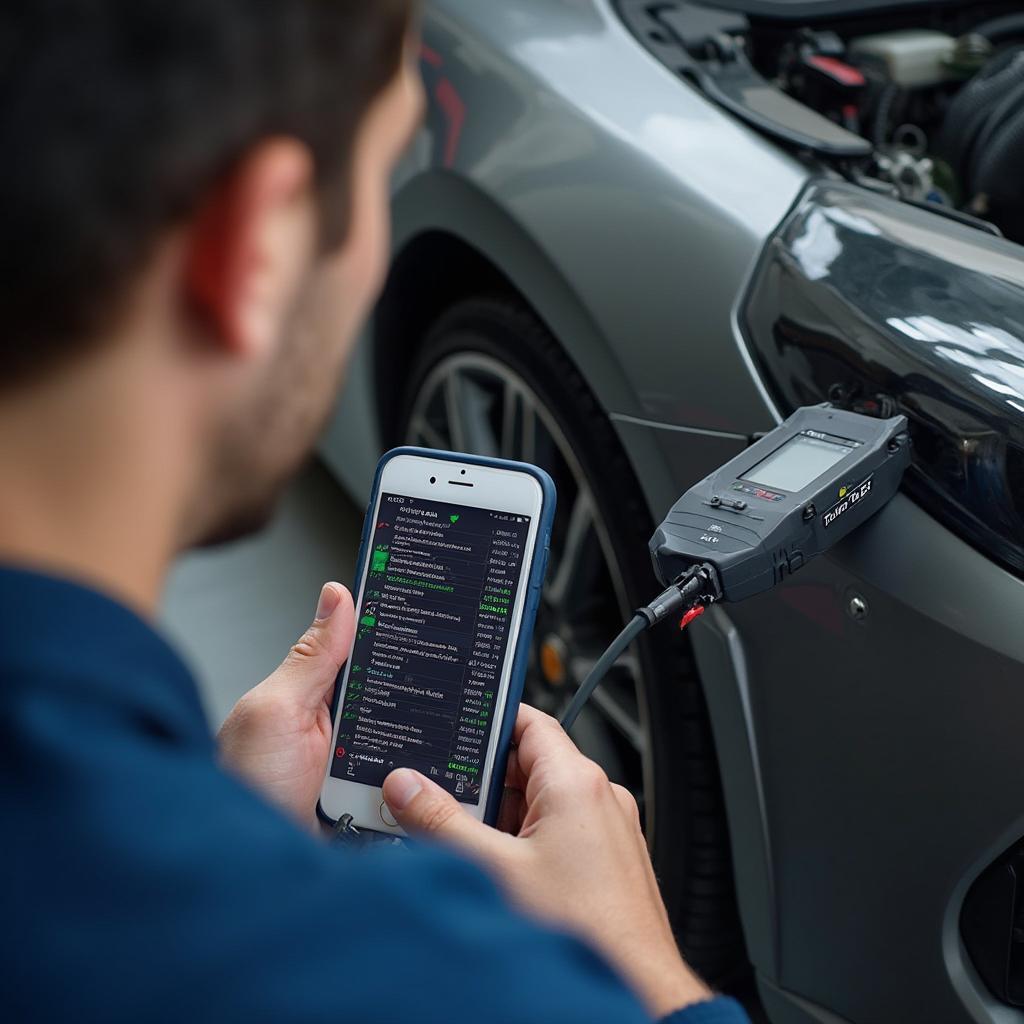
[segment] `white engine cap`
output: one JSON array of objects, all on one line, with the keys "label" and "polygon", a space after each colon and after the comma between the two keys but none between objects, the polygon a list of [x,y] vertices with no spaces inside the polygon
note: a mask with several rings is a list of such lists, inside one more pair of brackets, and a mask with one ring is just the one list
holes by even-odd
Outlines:
[{"label": "white engine cap", "polygon": [[954,52],[955,40],[950,36],[937,31],[909,29],[860,37],[850,42],[849,51],[851,55],[869,58],[882,63],[889,78],[897,84],[906,88],[916,88],[937,85],[951,77],[948,63]]}]

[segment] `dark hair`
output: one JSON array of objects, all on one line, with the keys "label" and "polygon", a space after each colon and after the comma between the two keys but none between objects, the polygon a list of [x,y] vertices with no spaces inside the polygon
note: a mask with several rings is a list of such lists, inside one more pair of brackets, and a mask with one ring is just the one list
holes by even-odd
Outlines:
[{"label": "dark hair", "polygon": [[282,134],[303,140],[314,153],[324,213],[325,243],[339,243],[349,220],[351,154],[356,134],[369,105],[398,72],[415,0],[4,0],[0,16],[0,385],[41,370],[85,345],[114,313],[166,228],[187,218],[239,157],[262,139]]}]

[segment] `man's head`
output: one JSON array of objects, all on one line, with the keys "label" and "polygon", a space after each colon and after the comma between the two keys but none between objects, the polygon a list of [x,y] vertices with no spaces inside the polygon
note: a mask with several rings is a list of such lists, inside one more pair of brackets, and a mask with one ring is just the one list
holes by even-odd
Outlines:
[{"label": "man's head", "polygon": [[191,497],[181,512],[182,541],[221,537],[263,521],[282,485],[310,448],[328,412],[354,338],[383,281],[388,249],[388,178],[418,122],[422,102],[411,53],[414,0],[10,0],[0,14],[0,203],[0,324],[0,404],[117,366],[121,381],[152,403],[154,430],[173,430],[176,417],[192,468]]}]

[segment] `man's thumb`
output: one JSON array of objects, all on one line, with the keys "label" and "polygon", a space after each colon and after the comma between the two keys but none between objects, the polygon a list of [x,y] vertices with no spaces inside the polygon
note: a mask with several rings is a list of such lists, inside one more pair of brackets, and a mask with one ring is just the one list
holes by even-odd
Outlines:
[{"label": "man's thumb", "polygon": [[354,611],[352,598],[347,588],[338,583],[329,582],[322,589],[313,622],[293,646],[281,666],[268,680],[301,692],[300,696],[307,696],[312,704],[322,701],[333,685],[337,672],[350,654],[354,631]]},{"label": "man's thumb", "polygon": [[406,768],[400,768],[390,773],[383,783],[383,793],[386,803],[397,821],[409,834],[429,838],[434,838],[486,859],[495,855],[497,845],[506,837],[474,818],[446,791],[416,771]]},{"label": "man's thumb", "polygon": [[348,656],[352,643],[354,627],[354,611],[352,598],[347,588],[338,583],[331,582],[324,584],[319,598],[314,620],[289,652],[289,660],[307,661],[312,658],[327,657],[338,669]]}]

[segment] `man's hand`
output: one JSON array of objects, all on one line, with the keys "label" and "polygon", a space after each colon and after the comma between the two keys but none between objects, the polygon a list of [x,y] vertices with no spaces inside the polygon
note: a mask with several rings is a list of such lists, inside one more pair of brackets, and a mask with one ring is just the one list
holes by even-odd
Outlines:
[{"label": "man's hand", "polygon": [[330,710],[336,676],[351,651],[354,629],[354,610],[350,592],[338,583],[327,583],[321,592],[315,620],[289,652],[279,669],[239,700],[219,732],[219,744],[225,765],[298,820],[314,829],[317,823],[315,809],[329,757],[332,729]]},{"label": "man's hand", "polygon": [[637,805],[627,790],[610,783],[601,768],[581,754],[555,720],[525,705],[520,712],[515,731],[516,748],[510,756],[502,832],[491,829],[470,816],[452,796],[420,774],[409,769],[394,770],[384,782],[384,795],[395,818],[408,832],[450,843],[491,869],[518,906],[555,924],[574,929],[599,947],[632,985],[655,1019],[711,996],[708,990],[687,967],[678,952],[640,828]]}]

